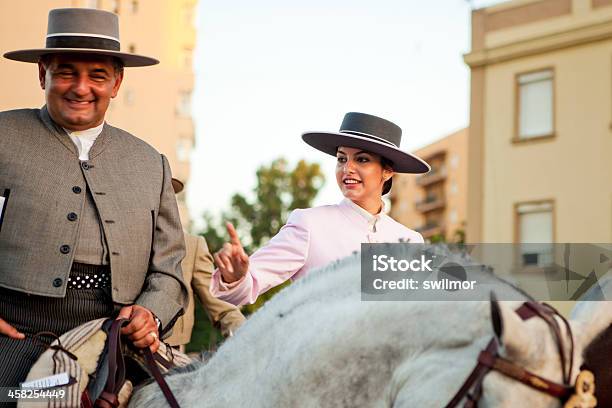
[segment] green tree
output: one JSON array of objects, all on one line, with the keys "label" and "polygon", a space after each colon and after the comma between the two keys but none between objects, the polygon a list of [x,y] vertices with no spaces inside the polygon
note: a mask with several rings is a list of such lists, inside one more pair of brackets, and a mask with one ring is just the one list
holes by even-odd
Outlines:
[{"label": "green tree", "polygon": [[257,182],[254,191],[254,200],[250,201],[243,195],[239,193],[232,195],[230,217],[237,221],[237,229],[246,237],[245,248],[248,252],[252,252],[272,238],[285,223],[289,213],[294,209],[311,207],[313,201],[324,182],[324,177],[318,164],[314,163],[310,164],[301,159],[293,169],[288,169],[287,161],[283,158],[278,158],[269,165],[260,167],[256,172]]},{"label": "green tree", "polygon": [[466,235],[465,230],[465,221],[461,223],[461,227],[455,230],[451,240],[447,240],[445,235],[441,234],[435,234],[429,238],[429,242],[433,244],[440,243],[448,243],[461,244],[465,244],[465,239]]},{"label": "green tree", "polygon": [[217,251],[228,238],[224,224],[225,220],[232,222],[236,227],[246,252],[251,253],[271,239],[285,223],[290,212],[297,208],[309,208],[324,183],[324,178],[319,164],[300,160],[293,169],[289,169],[287,162],[284,158],[278,158],[269,165],[260,166],[256,173],[257,182],[253,192],[255,197],[251,200],[241,193],[235,193],[231,198],[231,205],[229,210],[222,213],[223,223],[216,220],[208,213],[204,215],[205,229],[202,233],[206,238],[211,251]]}]

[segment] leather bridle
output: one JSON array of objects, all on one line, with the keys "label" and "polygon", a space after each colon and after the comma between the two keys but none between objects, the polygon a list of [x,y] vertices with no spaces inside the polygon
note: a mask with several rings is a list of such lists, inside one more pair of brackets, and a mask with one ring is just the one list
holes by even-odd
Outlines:
[{"label": "leather bridle", "polygon": [[[540,376],[499,355],[499,344],[495,337],[491,339],[487,346],[478,356],[477,364],[456,394],[446,406],[446,408],[456,407],[465,398],[464,408],[476,407],[482,395],[484,377],[491,371],[496,371],[508,377],[516,380],[532,388],[557,398],[564,402],[574,395],[575,387],[570,384],[573,365],[574,346],[573,337],[570,326],[566,319],[562,316],[552,307],[546,304],[541,304],[533,301],[526,302],[515,311],[524,321],[536,316],[545,320],[553,333],[559,354],[561,364],[563,384],[551,381]],[[559,316],[565,326],[569,341],[569,361],[567,361],[561,328],[554,316]]]}]

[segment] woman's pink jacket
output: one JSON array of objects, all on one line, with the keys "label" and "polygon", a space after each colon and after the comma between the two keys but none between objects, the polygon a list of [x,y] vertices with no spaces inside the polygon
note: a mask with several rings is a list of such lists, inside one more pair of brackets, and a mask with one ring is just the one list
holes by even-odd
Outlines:
[{"label": "woman's pink jacket", "polygon": [[419,233],[404,226],[383,213],[373,216],[349,200],[345,199],[338,204],[322,206],[306,209],[297,209],[291,213],[287,222],[276,235],[263,247],[250,256],[250,266],[246,275],[240,280],[231,284],[227,284],[221,280],[221,274],[218,269],[214,270],[210,289],[212,294],[221,299],[237,305],[255,302],[259,294],[290,279],[296,279],[303,276],[313,269],[321,267],[361,250],[361,243],[405,242],[422,243],[423,239]]}]

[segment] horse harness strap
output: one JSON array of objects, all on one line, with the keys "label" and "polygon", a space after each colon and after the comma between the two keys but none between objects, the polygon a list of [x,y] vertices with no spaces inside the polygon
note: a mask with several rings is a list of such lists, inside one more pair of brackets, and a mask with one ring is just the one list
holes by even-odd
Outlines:
[{"label": "horse harness strap", "polygon": [[145,348],[143,351],[145,359],[147,366],[155,380],[158,384],[163,393],[166,400],[171,408],[180,408],[180,407],[176,399],[164,378],[155,362],[154,356],[149,348]]},{"label": "horse harness strap", "polygon": [[[553,332],[560,358],[564,384],[559,384],[541,377],[504,358],[499,355],[499,345],[496,337],[492,338],[485,349],[479,355],[477,364],[456,394],[446,406],[446,408],[456,407],[466,397],[464,408],[471,408],[476,407],[482,394],[482,384],[486,375],[492,370],[514,379],[530,387],[543,392],[564,401],[570,398],[574,392],[574,387],[570,385],[570,379],[573,366],[573,354],[574,350],[573,338],[570,327],[566,319],[559,315],[557,311],[548,305],[534,302],[526,302],[515,312],[524,320],[537,316],[545,320]],[[566,357],[560,328],[554,316],[559,316],[565,324],[570,341],[569,367],[566,372]]]},{"label": "horse harness strap", "polygon": [[[574,342],[570,326],[567,320],[557,312],[554,308],[547,304],[542,304],[535,302],[525,302],[516,312],[523,320],[527,320],[532,317],[537,316],[545,320],[553,331],[561,364],[564,384],[569,384],[571,379],[571,375],[573,368],[573,364]],[[564,324],[569,340],[569,364],[566,364],[566,357],[562,333],[558,323],[554,316],[558,316]],[[568,368],[566,373],[566,365]]]},{"label": "horse harness strap", "polygon": [[[117,319],[112,322],[109,332],[108,339],[109,368],[108,375],[104,388],[97,400],[92,401],[86,391],[81,395],[81,406],[85,408],[115,408],[119,406],[119,402],[118,395],[125,382],[126,376],[126,369],[121,340],[121,328],[130,322],[126,319]],[[171,408],[180,408],[177,401],[155,362],[155,359],[149,347],[142,350],[147,367],[154,380],[158,383],[168,403]]]},{"label": "horse harness strap", "polygon": [[96,407],[105,408],[117,407],[119,404],[118,394],[125,381],[125,362],[122,354],[120,338],[120,328],[130,322],[124,319],[113,322],[109,332],[109,373],[105,387],[95,404]]},{"label": "horse harness strap", "polygon": [[[482,383],[486,374],[490,373],[491,367],[489,366],[478,362],[459,390],[445,407],[450,408],[457,406],[465,396],[467,398],[464,408],[472,408],[476,406],[482,392]],[[485,349],[481,354],[486,352],[491,353],[497,353],[498,344],[496,339],[492,338]],[[472,392],[469,391],[474,388]]]},{"label": "horse harness strap", "polygon": [[493,354],[484,351],[479,354],[478,363],[503,374],[537,390],[542,391],[560,399],[565,399],[569,397],[573,391],[573,387],[556,383],[541,377],[519,366],[512,362],[497,355],[497,353]]}]

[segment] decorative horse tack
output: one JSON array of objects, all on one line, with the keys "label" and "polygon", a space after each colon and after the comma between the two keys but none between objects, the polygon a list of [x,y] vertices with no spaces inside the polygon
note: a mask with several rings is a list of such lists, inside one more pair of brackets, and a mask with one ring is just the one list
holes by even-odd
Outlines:
[{"label": "decorative horse tack", "polygon": [[575,392],[565,404],[563,408],[593,408],[597,406],[597,400],[594,395],[595,389],[595,379],[593,373],[587,370],[582,370],[577,377],[575,387]]},{"label": "decorative horse tack", "polygon": [[[524,321],[536,315],[545,320],[555,335],[555,339],[559,353],[563,375],[563,385],[541,377],[500,356],[498,352],[499,345],[495,336],[488,344],[478,357],[477,364],[456,394],[446,406],[446,408],[456,407],[466,397],[465,408],[476,407],[482,394],[482,384],[485,376],[492,370],[521,382],[530,387],[566,402],[563,408],[594,408],[598,404],[594,395],[595,387],[594,375],[589,370],[582,370],[576,380],[574,388],[569,384],[573,365],[574,344],[571,329],[566,319],[550,306],[531,301],[523,304],[516,312]],[[560,328],[554,317],[555,315],[561,318],[565,325],[570,341],[570,357],[569,366],[566,372],[565,352]]]}]

